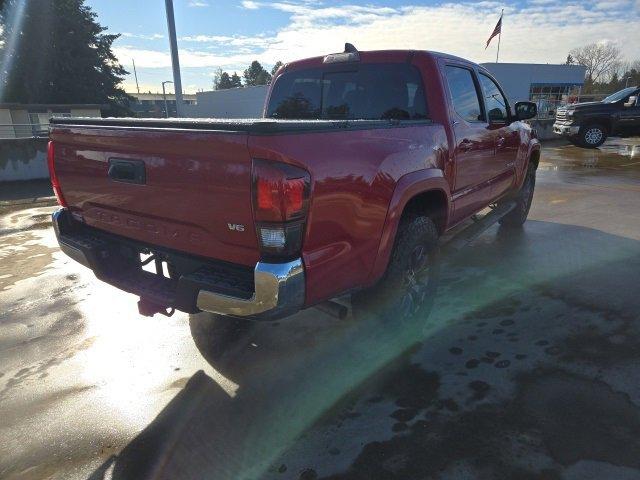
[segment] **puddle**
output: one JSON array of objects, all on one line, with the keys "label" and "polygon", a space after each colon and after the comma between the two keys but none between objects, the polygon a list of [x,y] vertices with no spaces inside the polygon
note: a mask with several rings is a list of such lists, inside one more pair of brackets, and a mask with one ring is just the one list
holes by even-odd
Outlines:
[{"label": "puddle", "polygon": [[613,139],[610,143],[608,142],[596,149],[585,149],[570,145],[553,148],[543,148],[542,158],[539,169],[548,171],[567,170],[582,170],[597,169],[630,171],[640,171],[640,144],[636,143],[638,139]]},{"label": "puddle", "polygon": [[520,397],[515,401],[522,406],[524,415],[531,418],[537,430],[541,432],[543,441],[553,458],[562,465],[571,465],[580,460],[595,460],[617,465],[635,468],[640,467],[640,409],[633,403],[626,394],[614,391],[605,383],[558,372],[550,375],[542,375],[524,381]]},{"label": "puddle", "polygon": [[27,209],[11,210],[0,210],[0,214],[5,213],[0,219],[0,236],[8,235],[19,232],[31,230],[46,229],[51,226],[51,214],[56,207],[46,206]]},{"label": "puddle", "polygon": [[[404,410],[393,413],[404,421],[402,429],[394,429],[393,438],[367,443],[350,467],[345,472],[322,478],[336,480],[355,480],[363,478],[450,478],[457,467],[463,464],[479,478],[560,479],[562,469],[581,461],[598,461],[609,467],[616,465],[635,469],[640,466],[640,436],[640,409],[632,403],[627,395],[613,390],[605,383],[560,371],[539,371],[517,377],[517,396],[505,404],[481,405],[471,411],[461,412],[443,405],[454,415],[428,411],[409,415]],[[491,388],[490,384],[477,381],[468,384],[477,399],[482,399]]]},{"label": "puddle", "polygon": [[40,237],[29,231],[3,237],[0,243],[0,292],[6,290],[19,281],[28,278],[36,276],[44,272],[51,262],[53,253],[56,249],[43,245],[39,243]]}]

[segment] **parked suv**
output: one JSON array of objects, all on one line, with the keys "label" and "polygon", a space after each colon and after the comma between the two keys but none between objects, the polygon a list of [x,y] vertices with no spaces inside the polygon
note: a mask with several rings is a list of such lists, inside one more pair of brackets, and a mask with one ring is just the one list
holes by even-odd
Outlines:
[{"label": "parked suv", "polygon": [[430,268],[440,235],[491,204],[503,206],[502,224],[518,228],[526,219],[533,195],[541,146],[531,128],[523,121],[536,115],[536,104],[520,101],[513,110],[499,84],[487,70],[462,58],[426,51],[382,51],[360,52],[348,44],[345,52],[293,62],[279,69],[270,87],[263,118],[243,120],[199,119],[117,119],[57,118],[52,121],[49,162],[53,188],[62,207],[52,217],[61,250],[93,270],[99,279],[141,297],[139,307],[142,314],[207,311],[230,316],[260,319],[277,318],[351,292],[354,310],[382,312],[380,301],[397,317],[423,312],[432,295]]},{"label": "parked suv", "polygon": [[555,133],[566,137],[574,144],[587,148],[595,148],[603,144],[609,135],[640,135],[640,87],[628,87],[607,97],[599,102],[590,102],[574,104],[558,109],[555,122],[553,128]]}]

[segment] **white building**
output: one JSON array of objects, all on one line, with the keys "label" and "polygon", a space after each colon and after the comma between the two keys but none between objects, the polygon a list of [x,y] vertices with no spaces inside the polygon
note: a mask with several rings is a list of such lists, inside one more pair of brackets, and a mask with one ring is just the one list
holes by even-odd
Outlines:
[{"label": "white building", "polygon": [[536,101],[541,114],[550,113],[549,108],[558,104],[576,99],[580,94],[585,81],[586,67],[579,65],[549,64],[505,63],[483,63],[482,65],[494,75],[501,85],[511,104],[517,101]]},{"label": "white building", "polygon": [[262,116],[264,105],[269,85],[245,87],[211,91],[196,92],[196,105],[189,105],[184,108],[184,116],[198,118],[254,118]]},{"label": "white building", "polygon": [[101,109],[105,108],[105,105],[91,104],[32,104],[2,103],[0,106],[0,138],[21,138],[39,136],[48,136],[49,119],[53,116],[101,117]]}]

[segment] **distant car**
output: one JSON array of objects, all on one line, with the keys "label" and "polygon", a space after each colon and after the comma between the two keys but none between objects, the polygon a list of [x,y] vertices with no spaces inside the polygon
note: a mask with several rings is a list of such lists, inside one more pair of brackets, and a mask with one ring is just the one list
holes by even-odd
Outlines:
[{"label": "distant car", "polygon": [[611,135],[640,135],[640,86],[626,88],[611,95],[599,102],[590,102],[574,104],[563,108],[559,108],[556,115],[556,120],[553,127],[555,133],[566,137],[575,144],[587,148],[595,148],[603,144],[607,137]]}]

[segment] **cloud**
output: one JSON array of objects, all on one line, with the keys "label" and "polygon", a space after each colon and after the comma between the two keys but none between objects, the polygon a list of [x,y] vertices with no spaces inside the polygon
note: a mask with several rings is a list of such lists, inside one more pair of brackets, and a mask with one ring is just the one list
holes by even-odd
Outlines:
[{"label": "cloud", "polygon": [[208,7],[209,5],[210,4],[206,1],[202,0],[191,0],[188,4],[189,7]]},{"label": "cloud", "polygon": [[257,2],[250,0],[244,0],[241,2],[241,6],[246,9],[250,9],[253,10],[260,8],[260,4]]},{"label": "cloud", "polygon": [[121,36],[125,38],[132,38],[148,40],[156,40],[165,38],[163,34],[160,34],[156,33],[148,35],[142,34],[136,34],[128,32],[123,32],[122,31]]},{"label": "cloud", "polygon": [[[266,24],[264,32],[253,36],[200,34],[180,37],[180,62],[185,67],[202,68],[203,86],[210,83],[208,69],[220,67],[227,69],[242,70],[255,58],[268,67],[278,60],[287,61],[341,51],[345,42],[353,43],[360,50],[389,49],[419,49],[443,51],[479,62],[495,61],[495,45],[483,49],[503,7],[505,11],[503,23],[500,59],[505,62],[562,63],[571,49],[587,44],[607,40],[616,42],[628,60],[639,59],[640,29],[629,28],[629,20],[635,15],[633,4],[640,8],[640,0],[605,0],[610,8],[602,11],[595,2],[536,0],[505,4],[491,0],[472,3],[444,3],[425,6],[408,3],[400,6],[364,4],[364,5],[309,2],[244,0],[240,5],[247,10],[244,15],[264,15],[258,10],[269,9],[287,14],[288,22],[274,33],[269,32]],[[137,64],[152,68],[170,67],[169,52],[139,49],[131,46],[121,46],[115,49],[119,58],[134,57]]]},{"label": "cloud", "polygon": [[[209,52],[181,49],[179,55],[180,63],[181,67],[190,68],[194,67],[198,68],[211,67],[232,67],[238,65],[246,65],[254,56],[245,54],[235,55],[219,55]],[[159,51],[148,49],[143,49],[132,46],[119,46],[114,48],[114,52],[119,59],[124,59],[133,58],[136,63],[136,67],[143,68],[154,68],[158,69],[171,67],[171,58],[168,51]]]},{"label": "cloud", "polygon": [[276,40],[261,35],[249,37],[250,36],[231,36],[209,35],[196,35],[194,36],[188,36],[180,37],[180,41],[186,42],[223,45],[228,48],[229,46],[242,47],[247,47],[264,48]]}]

